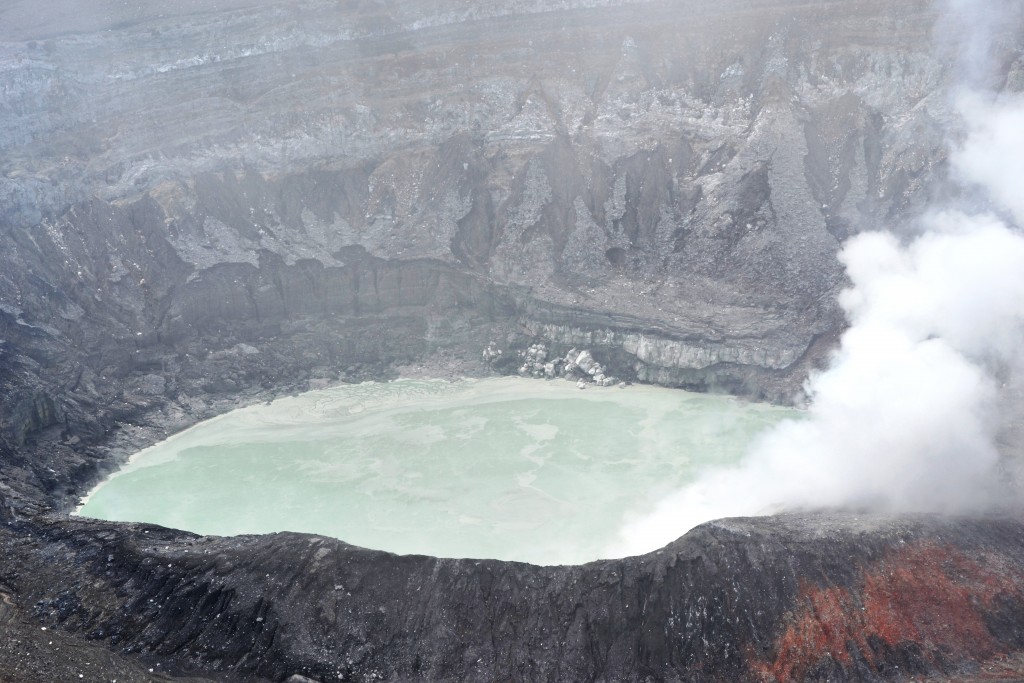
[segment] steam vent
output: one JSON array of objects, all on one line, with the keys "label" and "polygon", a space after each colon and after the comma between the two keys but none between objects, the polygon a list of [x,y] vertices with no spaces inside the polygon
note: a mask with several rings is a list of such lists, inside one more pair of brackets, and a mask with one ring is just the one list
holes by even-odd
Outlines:
[{"label": "steam vent", "polygon": [[[1024,420],[1024,199],[1024,17],[1019,0],[179,0],[7,0],[0,4],[0,682],[81,681],[424,681],[555,682],[1024,681]],[[490,382],[505,374],[572,388],[612,411],[597,392],[688,390],[801,414],[766,431],[743,456],[644,500],[647,512],[621,522],[626,551],[567,565],[393,554],[296,531],[211,537],[140,522],[102,521],[75,514],[84,497],[138,452],[207,419],[310,391],[394,380]],[[647,447],[618,433],[598,445],[625,462]],[[259,508],[270,517],[283,500],[260,493]]]}]

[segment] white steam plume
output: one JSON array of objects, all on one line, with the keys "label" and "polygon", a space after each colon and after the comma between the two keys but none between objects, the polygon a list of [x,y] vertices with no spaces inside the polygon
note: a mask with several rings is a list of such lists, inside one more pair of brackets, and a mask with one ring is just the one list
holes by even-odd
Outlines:
[{"label": "white steam plume", "polygon": [[1024,240],[1016,226],[1024,225],[1024,97],[970,95],[961,97],[957,106],[966,124],[966,137],[952,155],[953,173],[963,182],[982,187],[1003,216],[947,210],[926,215],[921,222],[924,233],[908,245],[887,233],[864,233],[848,240],[840,256],[852,284],[839,298],[850,324],[828,370],[807,381],[811,402],[806,419],[784,423],[762,437],[738,467],[704,473],[695,483],[659,502],[652,513],[625,526],[617,556],[658,549],[699,523],[720,517],[765,514],[792,508],[850,507],[899,512],[923,511],[960,512],[984,509],[1014,500],[1016,491],[1006,472],[1006,456],[996,448],[1000,430],[1020,405],[1003,399],[1007,383],[1014,384],[1024,366]]},{"label": "white steam plume", "polygon": [[997,82],[996,75],[994,47],[999,44],[998,36],[1005,33],[1007,27],[1019,26],[1024,18],[1024,4],[1017,0],[935,0],[942,14],[934,29],[935,46],[941,53],[948,52],[955,61],[955,77],[961,87],[972,89],[991,89]]},{"label": "white steam plume", "polygon": [[1020,95],[1006,95],[996,98],[976,93],[964,93],[959,99],[958,108],[968,127],[968,139],[953,153],[953,165],[962,181],[982,187],[993,199],[1010,212],[1018,226],[1024,225],[1024,124],[1024,98]]}]

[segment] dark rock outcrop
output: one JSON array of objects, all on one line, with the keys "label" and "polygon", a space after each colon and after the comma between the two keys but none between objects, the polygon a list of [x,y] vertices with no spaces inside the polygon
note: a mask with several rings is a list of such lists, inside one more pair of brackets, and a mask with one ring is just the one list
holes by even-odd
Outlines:
[{"label": "dark rock outcrop", "polygon": [[206,669],[248,679],[284,680],[295,673],[317,680],[548,681],[806,681],[933,680],[976,673],[1014,653],[1024,644],[1024,523],[1006,518],[944,519],[818,514],[711,522],[654,554],[572,567],[539,567],[517,563],[401,556],[356,548],[332,539],[291,534],[230,538],[203,538],[155,527],[44,519],[0,536],[6,561],[1,579],[37,625],[83,636],[175,672]]}]

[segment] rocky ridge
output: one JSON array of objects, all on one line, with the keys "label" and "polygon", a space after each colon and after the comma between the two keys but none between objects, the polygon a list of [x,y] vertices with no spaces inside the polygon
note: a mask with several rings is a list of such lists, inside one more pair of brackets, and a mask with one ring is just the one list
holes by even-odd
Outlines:
[{"label": "rocky ridge", "polygon": [[985,680],[987,670],[1020,675],[1021,613],[1024,599],[1024,528],[1018,520],[991,518],[950,520],[823,514],[710,522],[660,551],[643,556],[570,567],[542,567],[485,560],[453,560],[365,551],[332,539],[292,534],[229,538],[206,538],[156,527],[46,518],[0,531],[5,560],[0,579],[40,638],[53,640],[53,632],[79,636],[142,659],[148,669],[176,674],[206,670],[225,680],[429,680],[646,681],[650,680],[779,681]]}]

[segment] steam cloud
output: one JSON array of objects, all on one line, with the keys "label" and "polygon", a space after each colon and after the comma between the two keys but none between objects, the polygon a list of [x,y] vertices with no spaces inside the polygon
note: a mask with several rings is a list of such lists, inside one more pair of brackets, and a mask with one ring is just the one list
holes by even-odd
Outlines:
[{"label": "steam cloud", "polygon": [[[1024,225],[1024,97],[1011,95],[994,96],[969,92],[958,97],[957,108],[965,124],[965,136],[951,154],[953,176],[964,185],[982,189],[999,214],[942,209],[923,216],[920,236],[905,245],[890,233],[866,232],[848,240],[840,255],[852,284],[839,298],[850,324],[827,371],[812,377],[806,385],[811,402],[806,419],[783,423],[762,437],[738,467],[706,473],[688,487],[662,500],[651,514],[626,525],[616,555],[634,554],[659,548],[701,522],[723,517],[766,514],[792,508],[852,507],[895,512],[968,512],[1015,500],[1011,461],[997,446],[1002,429],[1019,417],[1017,400],[1005,400],[1024,372],[1024,239],[1015,226]],[[979,73],[977,53],[965,54],[972,73]]]}]

